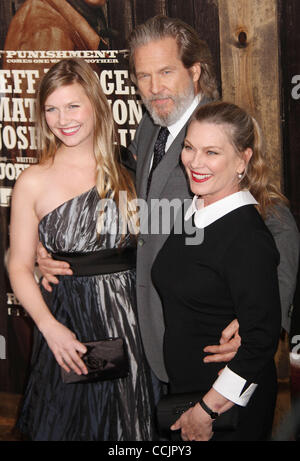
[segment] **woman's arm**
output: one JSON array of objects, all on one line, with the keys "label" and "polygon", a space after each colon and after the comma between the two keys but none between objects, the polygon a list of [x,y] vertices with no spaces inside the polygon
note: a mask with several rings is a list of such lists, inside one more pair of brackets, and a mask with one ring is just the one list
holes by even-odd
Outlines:
[{"label": "woman's arm", "polygon": [[82,354],[86,352],[85,346],[76,340],[75,334],[56,320],[45,303],[39,288],[35,280],[33,271],[34,271],[36,248],[38,240],[38,218],[35,212],[35,199],[38,195],[38,185],[34,178],[32,172],[27,170],[23,173],[19,177],[14,188],[12,199],[10,230],[10,255],[8,265],[9,274],[12,287],[17,298],[32,318],[38,328],[44,336],[58,363],[68,372],[70,368],[79,374],[88,372],[78,353]]},{"label": "woman's arm", "polygon": [[[184,441],[209,441],[213,435],[213,430],[212,425],[213,421],[209,414],[197,403],[194,407],[192,407],[187,411],[171,426],[171,430],[177,430],[181,429],[181,436]],[[219,414],[221,414],[229,409],[235,404],[223,396],[214,389],[212,387],[203,398],[204,403],[213,411]]]},{"label": "woman's arm", "polygon": [[266,229],[257,229],[246,233],[234,242],[227,252],[224,258],[224,276],[230,291],[235,311],[239,324],[239,333],[242,339],[242,343],[235,356],[227,366],[231,371],[249,382],[255,383],[267,364],[273,359],[277,349],[281,326],[281,310],[277,269],[279,261],[279,255],[274,240]]}]

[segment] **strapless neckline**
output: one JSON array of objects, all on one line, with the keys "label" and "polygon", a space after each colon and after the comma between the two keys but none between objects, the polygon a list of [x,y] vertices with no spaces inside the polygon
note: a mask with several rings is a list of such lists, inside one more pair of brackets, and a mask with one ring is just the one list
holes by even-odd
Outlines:
[{"label": "strapless neckline", "polygon": [[55,212],[60,208],[64,206],[68,203],[72,201],[80,198],[87,194],[88,194],[94,189],[96,189],[96,185],[90,188],[90,189],[75,196],[61,203],[61,204],[54,208],[43,216],[39,221],[38,225],[40,225],[43,221],[45,219],[50,215]]}]

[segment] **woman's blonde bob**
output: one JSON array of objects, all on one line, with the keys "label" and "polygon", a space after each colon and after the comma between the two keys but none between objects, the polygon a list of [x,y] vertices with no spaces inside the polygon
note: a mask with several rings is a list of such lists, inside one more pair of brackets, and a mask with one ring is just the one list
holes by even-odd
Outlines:
[{"label": "woman's blonde bob", "polygon": [[[130,204],[136,197],[135,188],[130,175],[120,161],[120,151],[117,140],[114,122],[110,107],[101,87],[98,76],[84,60],[74,58],[60,61],[53,66],[42,79],[37,94],[37,125],[40,142],[39,162],[44,163],[54,158],[55,154],[61,143],[48,127],[45,116],[45,103],[48,97],[58,88],[76,83],[81,85],[93,106],[95,123],[94,130],[94,153],[96,161],[96,186],[101,199],[111,198],[115,200],[123,218],[124,223],[130,223]],[[127,201],[119,200],[121,191],[127,192]]]},{"label": "woman's blonde bob", "polygon": [[252,155],[239,182],[239,190],[248,189],[258,202],[258,210],[263,217],[266,217],[270,208],[279,203],[288,203],[288,201],[278,188],[273,178],[273,172],[267,163],[263,146],[263,139],[260,128],[256,120],[243,109],[234,104],[222,101],[218,101],[199,107],[192,116],[191,121],[204,122],[220,125],[224,127],[231,143],[235,149],[238,155],[242,155],[249,147],[252,151]]}]

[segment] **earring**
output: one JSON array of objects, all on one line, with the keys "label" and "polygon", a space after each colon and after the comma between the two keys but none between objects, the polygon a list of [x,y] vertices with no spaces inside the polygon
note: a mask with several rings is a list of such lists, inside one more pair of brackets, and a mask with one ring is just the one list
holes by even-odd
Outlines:
[{"label": "earring", "polygon": [[238,176],[239,179],[242,179],[243,175],[242,173],[239,173]]}]

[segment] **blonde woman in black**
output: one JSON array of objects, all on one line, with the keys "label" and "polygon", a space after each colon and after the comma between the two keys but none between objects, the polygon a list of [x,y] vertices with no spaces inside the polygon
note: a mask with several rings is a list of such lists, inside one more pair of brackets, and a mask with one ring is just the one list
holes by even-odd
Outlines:
[{"label": "blonde woman in black", "polygon": [[[270,210],[280,216],[280,208],[286,201],[273,183],[262,151],[260,130],[255,120],[243,110],[232,104],[220,102],[200,107],[194,114],[188,128],[182,151],[182,162],[186,170],[191,189],[195,196],[183,219],[183,232],[176,232],[176,226],[157,257],[152,270],[152,277],[163,302],[166,328],[164,340],[165,363],[170,380],[170,393],[204,392],[202,400],[184,413],[170,428],[175,431],[180,429],[182,440],[265,440],[270,435],[276,398],[276,374],[274,358],[280,333],[281,318],[277,271],[279,256],[274,240],[263,220]],[[222,331],[234,318],[238,319],[241,344],[234,358],[228,363],[205,363],[203,349],[208,344],[217,344]],[[236,404],[239,409],[239,423],[235,431],[213,433],[213,418],[229,409]],[[190,226],[203,233],[203,243],[191,244]]]}]

